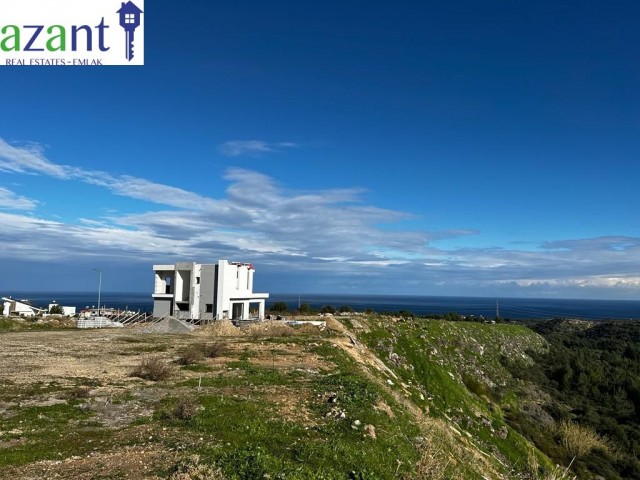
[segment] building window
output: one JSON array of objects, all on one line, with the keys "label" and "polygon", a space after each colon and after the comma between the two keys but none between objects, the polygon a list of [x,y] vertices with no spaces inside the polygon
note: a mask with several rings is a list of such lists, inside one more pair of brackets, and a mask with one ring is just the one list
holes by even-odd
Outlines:
[{"label": "building window", "polygon": [[206,304],[206,313],[213,313],[213,304]]},{"label": "building window", "polygon": [[131,24],[135,23],[135,14],[125,14],[125,23],[127,24]]},{"label": "building window", "polygon": [[200,284],[200,277],[196,277],[196,284]]}]

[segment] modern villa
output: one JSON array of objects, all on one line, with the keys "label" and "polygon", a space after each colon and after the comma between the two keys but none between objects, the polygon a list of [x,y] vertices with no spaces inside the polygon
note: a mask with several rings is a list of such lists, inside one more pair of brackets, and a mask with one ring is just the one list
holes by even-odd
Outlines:
[{"label": "modern villa", "polygon": [[217,264],[203,264],[182,262],[171,265],[154,265],[155,281],[153,297],[154,304],[153,317],[173,316],[177,318],[202,321],[210,321],[224,319],[241,320],[264,319],[265,301],[269,297],[269,293],[253,293],[254,266],[250,264],[219,260]]},{"label": "modern villa", "polygon": [[0,315],[9,316],[16,316],[31,317],[48,312],[47,310],[33,306],[28,300],[17,300],[10,297],[2,297],[2,304],[0,304]]}]

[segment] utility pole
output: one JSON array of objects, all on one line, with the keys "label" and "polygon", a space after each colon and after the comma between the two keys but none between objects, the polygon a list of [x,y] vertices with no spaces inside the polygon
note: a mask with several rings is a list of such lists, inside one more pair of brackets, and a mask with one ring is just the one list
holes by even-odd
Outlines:
[{"label": "utility pole", "polygon": [[102,271],[94,268],[93,270],[98,272],[99,274],[99,279],[98,298],[98,306],[97,310],[98,314],[97,316],[100,316],[100,311],[101,293],[102,273]]},{"label": "utility pole", "polygon": [[497,298],[496,303],[496,320],[499,320],[500,316],[499,309],[499,301]]}]

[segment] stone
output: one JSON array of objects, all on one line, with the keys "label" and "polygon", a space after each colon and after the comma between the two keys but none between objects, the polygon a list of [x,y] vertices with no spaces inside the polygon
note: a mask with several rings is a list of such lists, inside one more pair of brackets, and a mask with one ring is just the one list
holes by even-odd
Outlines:
[{"label": "stone", "polygon": [[364,433],[365,437],[368,437],[372,439],[376,439],[377,437],[376,433],[375,426],[370,424],[368,424],[364,426]]}]

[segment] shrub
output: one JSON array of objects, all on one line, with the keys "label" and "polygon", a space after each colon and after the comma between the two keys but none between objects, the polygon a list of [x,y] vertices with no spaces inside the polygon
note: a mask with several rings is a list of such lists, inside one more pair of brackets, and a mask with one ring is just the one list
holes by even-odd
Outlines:
[{"label": "shrub", "polygon": [[562,445],[566,448],[567,452],[573,457],[582,457],[588,454],[593,450],[599,449],[611,454],[611,445],[609,439],[600,435],[589,427],[568,421],[564,421],[559,423],[556,429],[556,433],[560,440]]},{"label": "shrub", "polygon": [[90,388],[87,386],[77,386],[68,392],[68,397],[71,399],[85,399],[90,397]]},{"label": "shrub", "polygon": [[571,464],[565,468],[557,465],[545,471],[541,467],[534,453],[529,451],[528,459],[529,475],[523,478],[530,478],[534,480],[576,480],[577,477],[571,474],[570,471]]},{"label": "shrub", "polygon": [[181,365],[193,365],[198,363],[202,361],[205,357],[204,350],[204,345],[199,344],[195,344],[189,346],[182,351],[177,361]]},{"label": "shrub", "polygon": [[281,301],[277,302],[276,302],[270,306],[269,310],[275,312],[285,312],[288,310],[288,306],[286,302]]},{"label": "shrub", "polygon": [[142,359],[141,363],[132,371],[131,376],[132,376],[155,381],[165,380],[174,375],[174,368],[161,358],[159,357],[147,357]]},{"label": "shrub", "polygon": [[473,374],[463,373],[462,378],[463,382],[469,391],[482,398],[485,397],[490,399],[493,397],[493,393],[489,387],[483,382],[475,377]]},{"label": "shrub", "polygon": [[420,457],[416,465],[416,475],[418,479],[431,480],[441,480],[445,478],[446,470],[450,463],[450,461],[442,445],[437,445],[433,442],[423,442],[420,447]]},{"label": "shrub", "polygon": [[216,343],[205,344],[203,350],[204,356],[208,358],[215,358],[224,356],[227,352],[227,345],[223,343],[219,342],[214,342]]},{"label": "shrub", "polygon": [[180,397],[176,403],[172,411],[172,416],[177,419],[182,420],[189,420],[193,418],[197,413],[198,409],[198,404],[193,398],[189,397]]},{"label": "shrub", "polygon": [[330,305],[326,305],[322,307],[320,311],[324,314],[324,313],[328,313],[332,314],[336,313],[336,309],[334,306]]},{"label": "shrub", "polygon": [[221,470],[214,465],[211,465],[200,463],[200,457],[197,455],[193,455],[179,462],[176,466],[175,471],[172,475],[169,480],[224,480],[225,478]]},{"label": "shrub", "polygon": [[62,306],[58,305],[54,305],[50,308],[49,313],[52,314],[56,314],[60,315],[64,314],[64,310],[63,310]]},{"label": "shrub", "polygon": [[309,304],[305,303],[303,304],[301,304],[299,308],[299,313],[304,314],[310,314],[314,312],[314,311],[310,306]]}]

